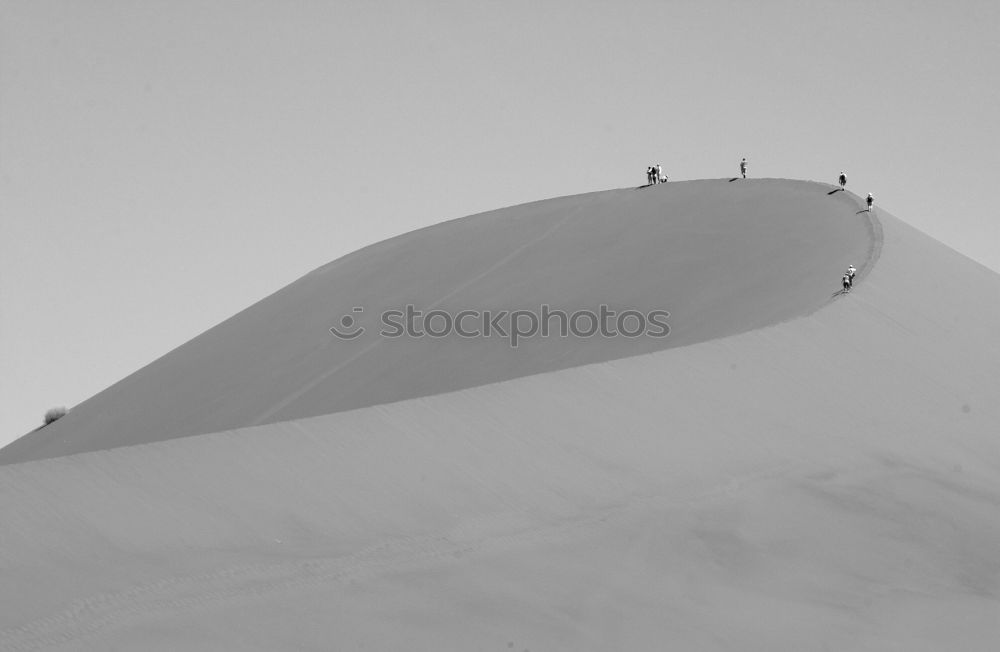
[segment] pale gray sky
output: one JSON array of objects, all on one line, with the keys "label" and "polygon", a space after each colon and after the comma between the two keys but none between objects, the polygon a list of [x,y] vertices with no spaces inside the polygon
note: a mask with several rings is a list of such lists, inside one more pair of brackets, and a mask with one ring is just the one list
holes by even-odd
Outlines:
[{"label": "pale gray sky", "polygon": [[750,160],[750,175],[833,181],[843,168],[855,193],[874,192],[878,205],[994,270],[1000,269],[1000,228],[992,185],[999,172],[1000,3],[992,2],[424,2],[0,1],[0,447],[38,425],[47,407],[76,404],[317,266],[372,242],[445,219],[542,198],[640,184],[647,164],[660,162],[673,179],[730,177],[742,155]]}]

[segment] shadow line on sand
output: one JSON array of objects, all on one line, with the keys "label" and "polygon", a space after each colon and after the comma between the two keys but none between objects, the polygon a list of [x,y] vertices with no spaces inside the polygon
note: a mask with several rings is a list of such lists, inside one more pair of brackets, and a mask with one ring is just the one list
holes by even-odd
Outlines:
[{"label": "shadow line on sand", "polygon": [[830,298],[830,302],[838,297],[849,293],[855,284],[859,282],[867,276],[880,258],[884,240],[884,233],[881,223],[875,215],[874,210],[865,209],[857,211],[856,215],[867,214],[868,218],[866,225],[869,235],[870,243],[865,259],[857,271],[850,288],[835,291]]}]

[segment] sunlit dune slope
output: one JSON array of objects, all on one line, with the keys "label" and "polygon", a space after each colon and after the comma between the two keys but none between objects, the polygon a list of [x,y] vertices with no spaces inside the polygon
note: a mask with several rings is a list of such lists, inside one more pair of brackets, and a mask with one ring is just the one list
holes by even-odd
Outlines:
[{"label": "sunlit dune slope", "polygon": [[[0,650],[184,649],[505,650],[994,650],[1000,637],[1000,313],[1000,277],[879,210],[877,259],[854,291],[801,318],[687,346],[348,412],[0,467]],[[812,192],[818,186],[775,183],[773,189]]]},{"label": "sunlit dune slope", "polygon": [[[311,273],[173,351],[71,410],[67,417],[0,450],[0,463],[16,462],[307,417],[460,389],[522,376],[677,347],[742,332],[812,312],[830,301],[843,269],[852,261],[865,274],[876,238],[869,217],[858,213],[857,198],[822,184],[782,180],[711,180],[664,184],[649,188],[608,191],[536,202],[439,224],[362,249]],[[533,337],[512,348],[509,337],[386,338],[381,335],[381,313],[411,304],[418,310],[539,311],[543,304],[570,314],[582,310],[669,310],[668,337]],[[350,342],[336,338],[329,330],[349,314],[368,330]],[[577,322],[585,332],[590,321]]]}]

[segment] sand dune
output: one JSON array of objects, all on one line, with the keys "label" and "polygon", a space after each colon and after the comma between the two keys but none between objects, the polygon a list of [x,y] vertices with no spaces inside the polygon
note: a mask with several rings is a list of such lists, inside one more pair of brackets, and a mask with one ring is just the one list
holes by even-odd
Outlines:
[{"label": "sand dune", "polygon": [[[849,228],[841,241],[795,241],[795,231],[773,230],[775,265],[762,265],[771,281],[799,271],[806,276],[801,294],[772,296],[766,283],[701,304],[695,295],[688,302],[737,322],[714,326],[712,337],[630,358],[615,350],[609,360],[348,411],[0,467],[0,597],[0,649],[119,649],[776,650],[993,650],[1000,637],[1000,421],[1000,300],[1000,277],[879,210],[877,223],[856,213],[850,196],[831,201]],[[852,294],[831,300],[841,257],[872,261]],[[759,183],[763,215],[789,193],[826,194],[819,184]],[[717,237],[694,231],[677,247],[692,257]],[[823,252],[835,276],[806,274],[808,258]],[[302,283],[354,264],[350,257],[303,279]],[[730,192],[718,182],[706,182],[707,195]],[[802,248],[802,267],[781,255]],[[758,303],[768,306],[739,322]]]},{"label": "sand dune", "polygon": [[[67,417],[0,450],[0,463],[42,458],[306,417],[450,391],[542,372],[685,345],[741,332],[807,313],[827,303],[847,263],[861,265],[871,241],[866,217],[856,215],[856,197],[827,194],[830,186],[777,179],[734,184],[721,180],[675,183],[639,190],[616,190],[542,201],[452,221],[376,244],[312,272],[78,406]],[[604,340],[550,337],[529,339],[513,350],[504,338],[385,339],[378,334],[379,314],[411,304],[422,310],[536,310],[544,303],[568,313],[607,304],[616,310],[670,310],[670,336]],[[356,340],[340,341],[327,330],[357,306],[366,310],[359,317],[369,330]]]}]

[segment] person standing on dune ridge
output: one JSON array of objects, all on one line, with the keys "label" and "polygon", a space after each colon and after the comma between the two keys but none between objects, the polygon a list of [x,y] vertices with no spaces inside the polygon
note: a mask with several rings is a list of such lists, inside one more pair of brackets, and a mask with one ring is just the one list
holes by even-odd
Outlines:
[{"label": "person standing on dune ridge", "polygon": [[867,211],[871,213],[873,204],[874,201],[872,193],[868,193],[866,200],[867,206]]},{"label": "person standing on dune ridge", "polygon": [[741,160],[740,167],[740,171],[743,179],[746,179],[747,167],[747,161],[745,157]]},{"label": "person standing on dune ridge", "polygon": [[846,176],[845,172],[841,171],[839,178],[839,183],[842,189],[846,189]]}]

